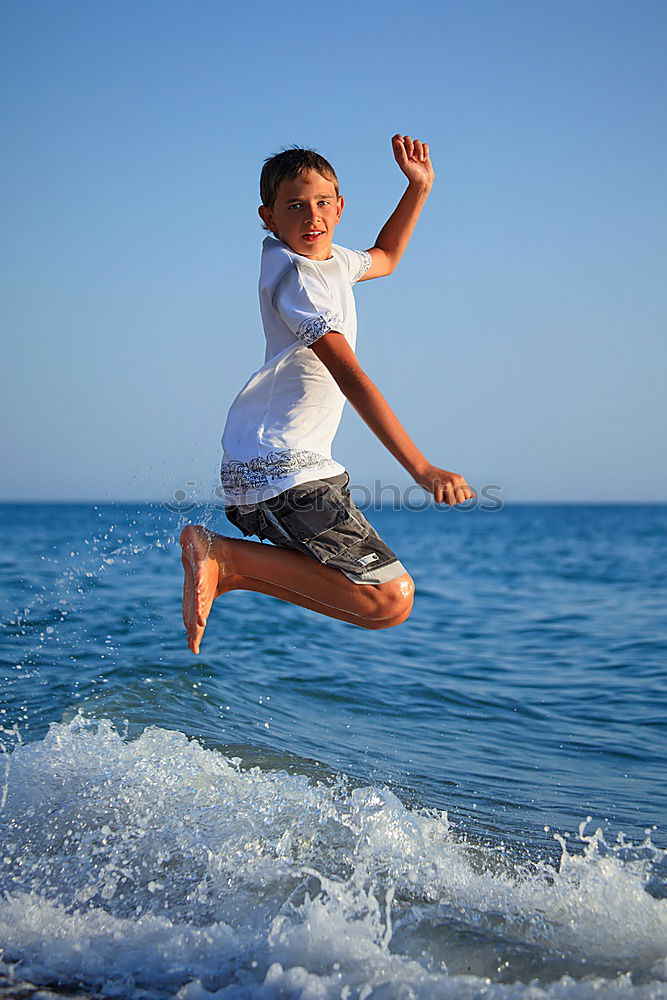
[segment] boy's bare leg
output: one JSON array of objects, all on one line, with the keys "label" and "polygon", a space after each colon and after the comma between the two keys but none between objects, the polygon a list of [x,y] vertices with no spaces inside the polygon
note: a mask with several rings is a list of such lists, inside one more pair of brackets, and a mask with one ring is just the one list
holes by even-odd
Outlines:
[{"label": "boy's bare leg", "polygon": [[383,585],[356,585],[339,570],[324,566],[308,556],[292,550],[213,534],[202,526],[185,526],[181,534],[184,567],[183,618],[188,634],[188,644],[193,653],[198,651],[212,602],[217,596],[235,589],[257,591],[353,624],[372,629],[385,628],[403,622],[410,614],[414,585],[408,573]]}]

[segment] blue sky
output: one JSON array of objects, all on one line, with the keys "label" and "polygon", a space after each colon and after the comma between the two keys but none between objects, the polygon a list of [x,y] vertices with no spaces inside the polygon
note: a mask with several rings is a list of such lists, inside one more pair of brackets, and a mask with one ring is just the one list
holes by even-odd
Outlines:
[{"label": "blue sky", "polygon": [[[335,164],[347,203],[336,241],[357,248],[371,244],[404,188],[388,139],[397,131],[428,139],[438,178],[408,253],[394,276],[358,286],[359,357],[430,461],[464,474],[473,485],[500,484],[506,500],[667,500],[665,288],[667,5],[649,0],[507,1],[301,4],[96,0],[3,0],[0,10],[2,261],[2,499],[168,499],[180,488],[206,499],[215,486],[227,405],[264,356],[256,293],[261,231],[257,216],[259,171],[264,157],[291,143],[315,146]],[[348,406],[333,450],[357,483],[409,483],[409,479]]]}]

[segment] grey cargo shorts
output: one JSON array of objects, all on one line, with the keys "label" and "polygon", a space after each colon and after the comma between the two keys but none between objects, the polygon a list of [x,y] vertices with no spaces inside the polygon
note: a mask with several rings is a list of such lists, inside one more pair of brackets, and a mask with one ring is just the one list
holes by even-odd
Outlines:
[{"label": "grey cargo shorts", "polygon": [[389,546],[383,541],[355,504],[348,489],[349,475],[345,473],[335,477],[311,481],[291,488],[275,497],[251,506],[226,506],[227,519],[246,536],[255,535],[261,540],[267,539],[275,545],[302,551],[325,565],[339,569],[356,584],[379,584],[388,582],[407,572]]}]

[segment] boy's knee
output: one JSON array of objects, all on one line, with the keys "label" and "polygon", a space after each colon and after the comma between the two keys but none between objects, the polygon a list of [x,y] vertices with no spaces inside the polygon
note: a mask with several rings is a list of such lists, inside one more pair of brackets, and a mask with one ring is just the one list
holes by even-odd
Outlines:
[{"label": "boy's knee", "polygon": [[407,619],[412,609],[414,598],[414,592],[415,588],[413,578],[406,573],[393,580],[376,587],[377,599],[376,609],[373,617],[377,628],[389,627],[390,624],[398,624]]}]

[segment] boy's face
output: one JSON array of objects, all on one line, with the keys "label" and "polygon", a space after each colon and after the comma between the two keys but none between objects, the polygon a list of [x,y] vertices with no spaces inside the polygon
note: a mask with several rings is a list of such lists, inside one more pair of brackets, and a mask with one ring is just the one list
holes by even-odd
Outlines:
[{"label": "boy's face", "polygon": [[344,203],[343,198],[336,195],[335,185],[316,171],[309,171],[304,176],[284,181],[280,186],[273,207],[261,206],[258,212],[266,226],[293,251],[314,260],[330,259],[334,230],[340,219]]}]

